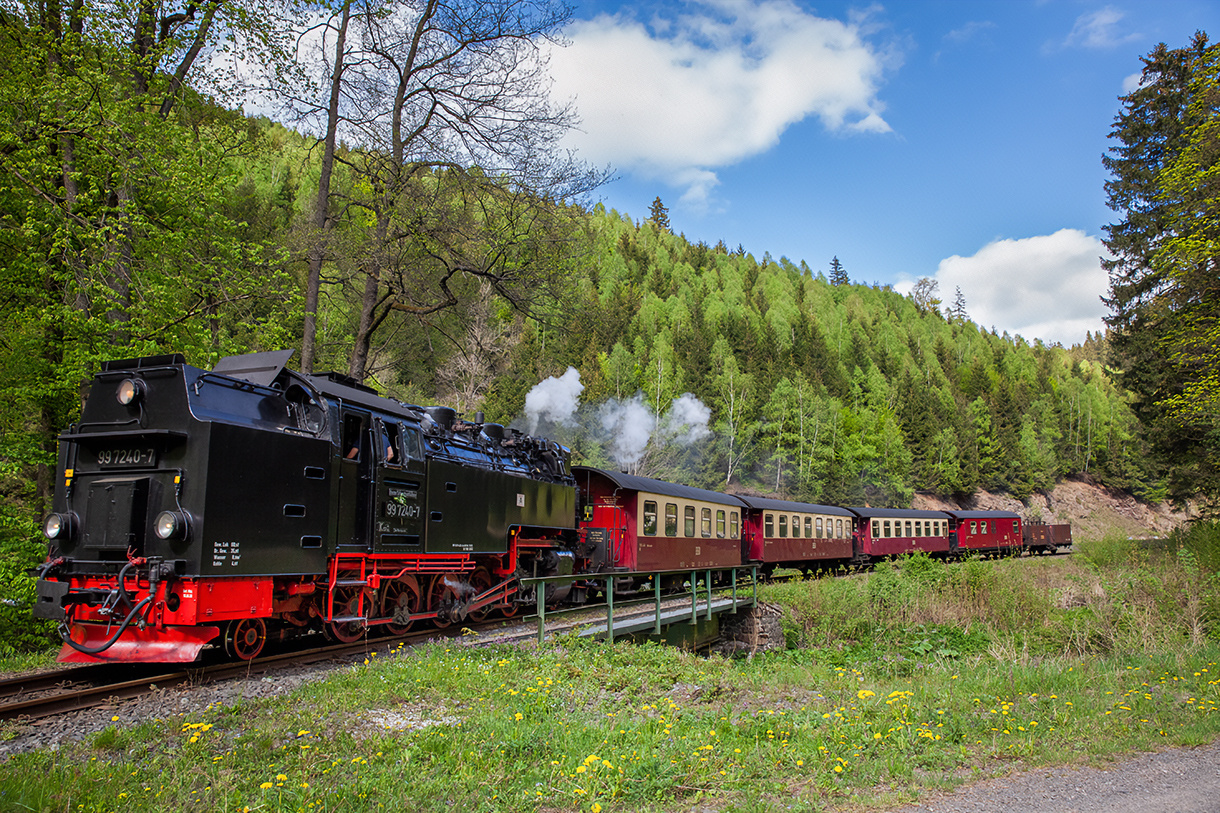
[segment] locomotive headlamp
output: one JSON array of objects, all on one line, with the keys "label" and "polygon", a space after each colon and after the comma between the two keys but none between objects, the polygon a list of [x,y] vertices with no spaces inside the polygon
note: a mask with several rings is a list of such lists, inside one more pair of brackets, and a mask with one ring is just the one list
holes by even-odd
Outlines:
[{"label": "locomotive headlamp", "polygon": [[163,511],[156,516],[154,527],[155,533],[161,540],[178,540],[185,539],[188,529],[187,517],[184,513],[172,511]]},{"label": "locomotive headlamp", "polygon": [[57,541],[70,541],[74,534],[75,518],[72,513],[51,513],[45,518],[43,526],[44,534],[48,540]]},{"label": "locomotive headlamp", "polygon": [[138,379],[134,379],[128,378],[121,381],[116,392],[116,397],[119,403],[126,406],[137,403],[143,395],[144,391],[144,383]]}]

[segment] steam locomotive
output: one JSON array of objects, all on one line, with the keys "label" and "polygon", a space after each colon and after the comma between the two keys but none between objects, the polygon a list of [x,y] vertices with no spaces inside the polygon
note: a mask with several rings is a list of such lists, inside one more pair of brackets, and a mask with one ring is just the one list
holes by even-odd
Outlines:
[{"label": "steam locomotive", "polygon": [[573,576],[546,584],[545,602],[583,604],[592,589],[580,576],[621,572],[616,589],[637,586],[639,571],[726,568],[748,563],[809,569],[922,549],[940,553],[1019,550],[1024,545],[1018,516],[1002,512],[935,512],[838,508],[730,495],[571,464],[567,448],[476,416],[468,422],[447,407],[419,407],[389,399],[341,374],[304,375],[286,368],[291,349],[223,358],[210,372],[188,365],[179,354],[106,362],[92,381],[79,421],[61,436],[54,510],[43,522],[49,555],[39,570],[34,616],[60,621],[61,661],[192,662],[205,646],[219,646],[234,659],[256,658],[267,641],[319,630],[340,641],[355,641],[376,628],[399,634],[422,622],[442,627],[495,613],[511,617],[538,598],[520,579],[531,576]]}]

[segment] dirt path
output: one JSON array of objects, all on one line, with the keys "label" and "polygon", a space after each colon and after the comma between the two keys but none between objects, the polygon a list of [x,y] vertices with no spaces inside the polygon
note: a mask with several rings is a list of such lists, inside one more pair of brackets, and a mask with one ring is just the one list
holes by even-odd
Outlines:
[{"label": "dirt path", "polygon": [[1202,813],[1220,810],[1220,741],[1196,748],[1172,749],[1142,755],[1116,763],[1108,768],[1076,767],[1043,768],[1002,778],[983,781],[915,804],[890,809],[887,813],[978,813],[1000,811],[1007,813]]}]

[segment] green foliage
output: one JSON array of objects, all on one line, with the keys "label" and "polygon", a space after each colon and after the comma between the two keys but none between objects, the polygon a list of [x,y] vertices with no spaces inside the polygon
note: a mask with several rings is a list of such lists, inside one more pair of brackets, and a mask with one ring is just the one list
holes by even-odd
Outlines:
[{"label": "green foliage", "polygon": [[1110,350],[1123,384],[1134,394],[1133,406],[1145,425],[1144,436],[1167,467],[1169,491],[1176,497],[1220,494],[1220,408],[1220,379],[1216,375],[1218,338],[1214,320],[1220,295],[1216,272],[1216,214],[1220,209],[1215,170],[1220,131],[1220,47],[1209,43],[1206,33],[1198,32],[1187,47],[1172,50],[1162,43],[1145,57],[1140,86],[1122,98],[1123,108],[1110,135],[1116,144],[1103,161],[1113,177],[1106,185],[1110,205],[1122,219],[1106,227],[1110,278]]}]

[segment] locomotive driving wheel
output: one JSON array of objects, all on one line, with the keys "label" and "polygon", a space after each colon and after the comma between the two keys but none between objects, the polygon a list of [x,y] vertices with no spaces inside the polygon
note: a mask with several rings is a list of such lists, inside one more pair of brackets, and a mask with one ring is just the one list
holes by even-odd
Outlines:
[{"label": "locomotive driving wheel", "polygon": [[433,580],[429,594],[428,610],[438,612],[433,624],[440,628],[448,628],[455,620],[452,614],[460,605],[462,592],[469,587],[463,580],[460,574],[450,573],[437,575]]},{"label": "locomotive driving wheel", "polygon": [[[476,596],[491,588],[493,585],[491,574],[484,568],[479,568],[473,574],[470,580],[470,584],[473,589],[472,596]],[[469,617],[476,622],[482,622],[488,617],[491,611],[491,606],[489,605],[469,613]]]},{"label": "locomotive driving wheel", "polygon": [[387,583],[381,600],[381,616],[396,619],[385,626],[391,635],[402,635],[413,625],[408,616],[421,612],[421,599],[419,583],[414,576],[408,575]]},{"label": "locomotive driving wheel", "polygon": [[254,659],[261,651],[266,641],[266,625],[262,618],[248,618],[231,621],[227,627],[224,640],[225,651],[228,656],[248,661]]},{"label": "locomotive driving wheel", "polygon": [[366,620],[370,613],[373,602],[370,598],[364,597],[362,613],[361,608],[361,599],[363,590],[358,588],[340,588],[335,591],[333,610],[334,620],[327,625],[327,630],[331,637],[342,643],[353,643],[361,638],[367,630]]}]

